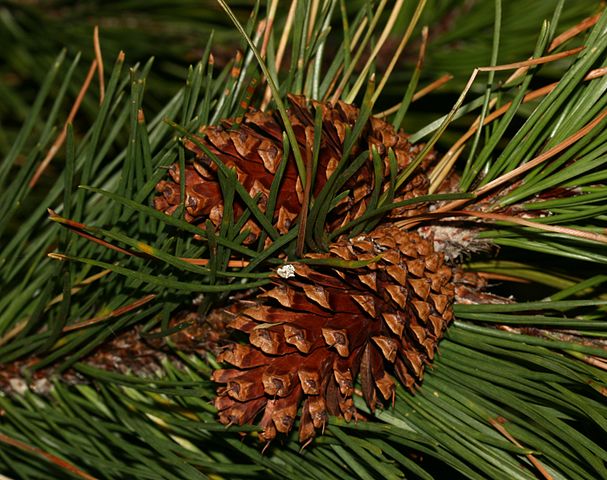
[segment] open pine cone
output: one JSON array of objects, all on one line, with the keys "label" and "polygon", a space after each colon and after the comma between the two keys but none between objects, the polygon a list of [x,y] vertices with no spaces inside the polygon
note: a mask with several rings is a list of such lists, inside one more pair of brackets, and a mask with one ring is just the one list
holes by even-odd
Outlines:
[{"label": "open pine cone", "polygon": [[[235,169],[238,180],[253,198],[259,195],[258,207],[265,213],[273,178],[281,161],[283,148],[282,128],[279,115],[251,110],[238,120],[225,120],[221,126],[203,126],[197,140],[228,167]],[[309,107],[304,97],[291,95],[289,115],[301,152],[314,149],[314,109],[322,108],[322,132],[313,195],[317,195],[335,170],[342,156],[346,131],[353,127],[359,115],[359,109],[340,101],[335,104],[313,102]],[[185,220],[195,223],[204,223],[208,218],[217,227],[221,222],[223,211],[222,193],[217,177],[217,166],[196,143],[188,140],[184,146],[196,154],[196,159],[185,167]],[[353,159],[374,146],[384,164],[383,181],[390,177],[389,149],[393,150],[399,172],[411,163],[423,146],[408,143],[406,134],[398,132],[387,122],[371,117],[349,155]],[[373,187],[373,162],[370,156],[353,178],[345,184],[342,190],[350,192],[331,213],[327,223],[331,231],[364,214]],[[273,221],[278,233],[287,233],[300,211],[304,196],[303,188],[291,154],[278,193]],[[169,168],[171,179],[159,182],[156,188],[160,194],[155,199],[155,208],[171,215],[180,203],[180,181],[181,173],[178,163]],[[395,202],[427,194],[428,182],[422,171],[435,157],[430,154],[409,182],[397,192]],[[250,219],[243,228],[251,231],[246,243],[254,241],[260,233],[260,227]],[[398,209],[392,215],[407,216],[419,213],[417,205]],[[235,201],[234,206],[236,221],[243,210],[243,205]]]},{"label": "open pine cone", "polygon": [[293,264],[284,281],[277,277],[275,287],[263,294],[228,325],[248,335],[249,344],[233,343],[217,358],[237,368],[214,371],[213,380],[222,384],[215,403],[223,423],[249,424],[263,411],[260,423],[262,440],[271,440],[278,432],[285,433],[292,429],[300,405],[303,401],[299,433],[300,442],[306,442],[314,436],[316,430],[324,427],[330,414],[350,420],[357,415],[352,398],[355,382],[359,380],[364,398],[371,410],[375,409],[379,395],[385,400],[393,399],[395,394],[394,375],[411,390],[422,381],[424,366],[433,360],[438,342],[453,317],[452,306],[458,293],[468,294],[485,286],[480,278],[445,264],[443,254],[434,251],[432,240],[387,225],[367,234],[334,243],[327,254],[308,254],[308,258],[370,261],[366,267],[351,270],[329,267],[311,267],[301,263]]}]

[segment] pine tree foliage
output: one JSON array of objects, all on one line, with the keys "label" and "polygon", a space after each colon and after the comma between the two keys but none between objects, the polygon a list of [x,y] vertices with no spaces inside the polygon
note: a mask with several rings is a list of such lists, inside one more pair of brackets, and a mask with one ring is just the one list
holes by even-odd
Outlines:
[{"label": "pine tree foliage", "polygon": [[[215,67],[210,38],[199,63],[188,70],[186,83],[159,112],[149,113],[143,102],[153,62],[130,66],[121,52],[107,75],[104,94],[90,125],[65,125],[65,145],[51,161],[63,173],[40,195],[41,185],[32,181],[61,131],[80,83],[73,79],[81,58],[62,53],[52,62],[21,128],[0,164],[0,286],[0,385],[0,472],[12,478],[470,478],[475,479],[606,478],[607,387],[605,329],[606,197],[607,15],[576,2],[558,2],[534,34],[534,43],[516,52],[521,63],[472,71],[473,67],[513,62],[501,29],[514,20],[498,0],[478,18],[493,27],[490,52],[468,57],[472,87],[461,85],[461,96],[438,116],[407,138],[420,148],[410,167],[390,175],[393,188],[401,187],[443,137],[435,165],[429,170],[429,194],[416,198],[434,209],[424,221],[435,227],[435,241],[470,243],[461,267],[495,283],[495,293],[513,298],[507,303],[460,303],[453,306],[455,319],[415,395],[396,384],[394,404],[371,412],[361,395],[352,398],[366,420],[354,422],[332,417],[323,434],[302,450],[295,430],[261,449],[258,426],[220,424],[214,405],[216,358],[206,346],[185,350],[178,339],[192,326],[184,309],[203,317],[253,290],[270,285],[276,268],[306,252],[323,251],[338,235],[368,232],[396,206],[389,194],[374,193],[364,215],[344,227],[325,228],[327,214],[340,200],[338,188],[325,188],[310,200],[307,222],[294,222],[286,233],[279,233],[230,168],[217,161],[224,216],[217,229],[185,221],[185,179],[180,183],[181,203],[169,216],[153,207],[155,188],[175,162],[184,171],[189,154],[183,143],[195,142],[199,127],[243,116],[248,105],[266,108],[287,120],[288,94],[359,104],[360,116],[346,136],[344,151],[357,140],[369,117],[382,112],[378,105],[399,91],[398,104],[383,117],[399,129],[414,112],[413,94],[420,89],[420,61],[405,78],[373,60],[390,30],[399,41],[421,27],[426,2],[417,2],[415,11],[398,11],[403,2],[376,2],[352,13],[342,1],[294,2],[292,27],[286,19],[289,11],[255,3],[248,17],[238,16],[222,0],[218,2],[241,35],[241,51],[222,69]],[[145,368],[112,351],[94,364],[89,359],[124,340],[127,346],[163,344]],[[292,129],[286,121],[282,154],[292,151],[300,177],[305,178],[305,166]],[[328,179],[329,186],[357,174],[356,159],[345,155],[337,176]],[[258,240],[247,244],[241,227],[251,217],[262,227]],[[411,34],[408,52],[424,51],[424,34]],[[439,187],[447,177],[458,178],[456,191],[445,193]],[[245,206],[238,221],[224,213],[238,203]],[[330,266],[352,270],[365,265],[335,260]],[[329,25],[338,21],[346,28],[330,33]],[[591,19],[566,30],[581,15]],[[275,202],[279,186],[270,190],[269,203]],[[426,47],[429,63],[433,54],[430,41]]]}]

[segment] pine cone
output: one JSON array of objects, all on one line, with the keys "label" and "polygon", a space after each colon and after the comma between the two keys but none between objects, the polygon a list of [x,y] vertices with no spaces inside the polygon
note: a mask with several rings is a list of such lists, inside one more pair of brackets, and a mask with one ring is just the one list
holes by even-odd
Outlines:
[{"label": "pine cone", "polygon": [[229,326],[248,335],[249,344],[234,343],[217,358],[236,367],[214,371],[213,380],[221,384],[215,404],[222,422],[228,424],[252,423],[261,411],[262,440],[270,441],[279,432],[288,433],[294,424],[299,406],[303,402],[299,433],[301,443],[309,440],[326,424],[329,414],[349,420],[357,416],[352,397],[356,380],[360,381],[363,397],[372,411],[378,403],[378,394],[384,400],[392,400],[395,394],[394,375],[411,391],[421,382],[425,366],[434,358],[437,344],[453,317],[452,306],[458,289],[483,288],[483,282],[476,276],[445,264],[443,255],[434,251],[432,240],[391,226],[385,226],[353,239],[342,239],[332,245],[328,254],[308,254],[308,258],[370,261],[366,267],[348,271],[341,268],[323,267],[312,268],[302,263],[293,264],[292,278],[276,280],[276,287],[259,296],[261,300],[242,311]]},{"label": "pine cone", "polygon": [[[234,168],[239,181],[253,198],[260,194],[258,205],[261,211],[265,212],[274,175],[282,159],[282,126],[278,115],[252,110],[242,118],[224,121],[222,125],[203,127],[197,140],[202,144],[229,168]],[[314,149],[314,109],[322,109],[322,131],[318,165],[312,194],[317,195],[335,170],[342,156],[346,131],[353,127],[359,115],[357,108],[340,101],[335,104],[313,102],[311,108],[301,96],[289,96],[291,108],[288,112],[301,152]],[[185,219],[196,224],[203,223],[209,218],[216,227],[222,222],[223,200],[217,177],[217,166],[194,142],[187,140],[185,146],[196,154],[196,159],[185,167]],[[394,151],[398,170],[405,169],[423,146],[409,144],[406,134],[396,132],[391,125],[382,120],[371,117],[349,155],[351,159],[374,146],[384,164],[383,181],[385,189],[390,174],[389,149]],[[369,158],[352,178],[342,188],[350,192],[332,212],[327,222],[330,230],[341,226],[363,214],[367,206],[369,196],[373,189],[373,160],[369,152]],[[300,213],[303,196],[303,188],[291,153],[278,194],[273,221],[278,232],[285,234]],[[160,194],[155,199],[155,208],[171,215],[179,205],[181,172],[177,163],[168,168],[172,180],[163,180],[155,187]],[[397,192],[395,202],[427,194],[429,181],[423,172],[434,158],[431,154],[407,184]],[[246,242],[250,243],[257,238],[261,230],[254,220],[249,220],[243,228],[251,232]],[[392,215],[405,216],[417,214],[417,206],[396,210]],[[243,205],[236,200],[234,207],[236,220],[242,213]]]}]

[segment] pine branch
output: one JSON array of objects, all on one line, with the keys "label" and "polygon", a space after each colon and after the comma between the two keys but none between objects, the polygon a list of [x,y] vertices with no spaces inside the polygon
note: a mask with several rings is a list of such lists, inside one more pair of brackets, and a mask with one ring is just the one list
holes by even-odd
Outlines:
[{"label": "pine branch", "polygon": [[[428,35],[423,69],[385,68],[378,58],[356,76],[374,36],[386,30],[379,8],[365,2],[354,16],[336,2],[297,2],[292,25],[274,1],[267,13],[257,4],[242,30],[252,40],[221,69],[216,63],[212,43],[228,41],[226,16],[212,18],[223,28],[209,43],[200,62],[188,71],[186,84],[159,109],[146,101],[151,62],[126,70],[122,53],[108,73],[102,100],[89,87],[81,104],[88,113],[76,125],[64,121],[81,85],[79,57],[63,52],[48,70],[22,128],[0,166],[2,185],[0,301],[0,408],[0,473],[19,477],[132,478],[403,478],[598,478],[607,477],[607,454],[601,441],[607,427],[605,317],[605,198],[604,69],[607,47],[607,15],[596,16],[559,37],[560,30],[596,13],[584,3],[531,6],[524,18],[510,14],[519,2],[504,3],[500,28],[491,28],[496,17],[491,2],[453,10],[458,1],[424,15],[442,17],[449,28]],[[331,417],[302,452],[296,429],[311,432],[304,410],[289,417],[295,425],[262,450],[258,440],[268,439],[268,424],[255,425],[257,410],[245,424],[223,425],[214,402],[221,361],[239,347],[271,360],[282,355],[254,349],[249,333],[227,339],[225,321],[270,311],[269,281],[308,302],[280,310],[281,317],[248,317],[254,332],[273,331],[302,314],[313,315],[334,293],[370,312],[357,278],[384,269],[404,280],[417,309],[445,307],[456,316],[432,361],[428,345],[425,372],[412,374],[423,347],[410,348],[404,386],[394,381],[385,404],[374,400],[379,368],[392,372],[390,362],[363,362],[348,388],[354,410]],[[452,111],[407,138],[372,116],[381,103],[404,102],[385,118],[406,127],[418,108],[403,78],[435,79],[443,57],[467,75],[482,65]],[[266,142],[283,160],[256,179],[268,179],[267,192],[255,189],[234,158],[248,159],[252,151],[234,142]],[[453,277],[451,298],[420,301],[437,257]],[[60,172],[55,181],[28,186],[64,131],[66,144],[50,165]],[[399,224],[403,252],[411,265],[398,273],[387,265],[395,253],[386,230]],[[373,318],[372,329],[384,325],[376,353],[389,356],[389,328],[396,328],[390,316]],[[393,13],[394,30],[415,31],[411,6]],[[192,214],[196,199],[212,198],[222,215]],[[360,313],[341,323],[339,310],[320,316],[347,330]],[[362,108],[321,102],[331,96],[361,101]],[[442,132],[457,131],[460,123],[470,132],[452,143]],[[298,173],[293,152],[304,145],[306,165]],[[458,61],[450,46],[464,38],[465,52]],[[172,11],[197,18],[188,1]],[[170,203],[159,205],[157,190],[170,189]],[[298,182],[307,200],[284,200],[286,192],[296,197]],[[405,301],[392,292],[381,308]],[[356,259],[343,252],[359,241]],[[335,376],[337,360],[329,366],[326,383]],[[420,312],[402,307],[411,323]],[[250,45],[260,45],[260,69]],[[553,22],[539,29],[539,19],[552,15]],[[284,206],[294,219],[277,220]],[[392,86],[399,85],[399,99],[390,100]],[[444,157],[431,147],[448,143]],[[336,340],[324,350],[348,348]],[[415,238],[420,251],[405,253]],[[247,115],[249,105],[268,109]],[[331,22],[345,26],[330,35]],[[264,92],[266,83],[272,87],[269,104]],[[278,399],[261,393],[265,405]],[[381,280],[396,293],[394,281]],[[408,330],[404,340],[418,342]],[[108,53],[101,28],[101,49]],[[426,147],[418,141],[433,135]],[[200,195],[201,185],[214,193]]]}]

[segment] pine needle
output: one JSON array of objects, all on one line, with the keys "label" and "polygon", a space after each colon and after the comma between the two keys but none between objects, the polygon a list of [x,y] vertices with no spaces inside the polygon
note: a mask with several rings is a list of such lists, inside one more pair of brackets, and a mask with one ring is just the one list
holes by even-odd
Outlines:
[{"label": "pine needle", "polygon": [[29,183],[29,188],[34,188],[39,179],[53,159],[63,144],[65,140],[67,132],[67,126],[72,123],[88,90],[94,74],[97,69],[98,64],[95,59],[91,64],[88,73],[75,101],[68,115],[67,119],[61,132],[36,170]]},{"label": "pine needle", "polygon": [[99,37],[99,29],[98,25],[95,25],[94,30],[94,48],[97,65],[98,76],[99,80],[99,104],[102,104],[105,96],[105,90],[104,67],[102,53]]},{"label": "pine needle", "polygon": [[32,446],[18,440],[10,437],[0,432],[0,442],[5,443],[21,450],[33,453],[38,456],[41,457],[59,467],[60,469],[65,470],[78,477],[87,480],[96,480],[96,478],[90,475],[68,462],[53,454],[46,452],[41,449]]}]

